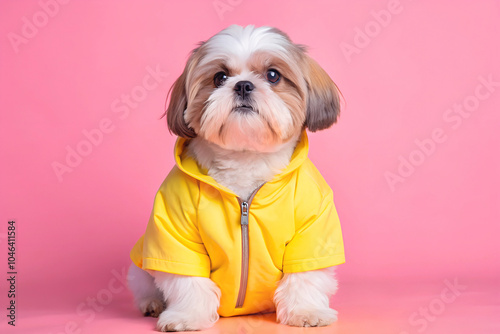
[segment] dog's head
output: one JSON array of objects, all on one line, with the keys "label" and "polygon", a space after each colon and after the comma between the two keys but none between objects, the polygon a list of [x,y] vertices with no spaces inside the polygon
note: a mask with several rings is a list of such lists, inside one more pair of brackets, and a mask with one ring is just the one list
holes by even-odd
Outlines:
[{"label": "dog's head", "polygon": [[170,91],[170,100],[166,113],[169,130],[180,137],[192,138],[198,136],[229,150],[273,151],[282,144],[298,136],[305,126],[312,132],[330,127],[336,121],[340,111],[339,93],[337,87],[324,70],[305,53],[305,47],[292,43],[286,34],[275,28],[250,26],[244,27],[233,25],[212,37],[193,51],[182,74],[176,81]]}]

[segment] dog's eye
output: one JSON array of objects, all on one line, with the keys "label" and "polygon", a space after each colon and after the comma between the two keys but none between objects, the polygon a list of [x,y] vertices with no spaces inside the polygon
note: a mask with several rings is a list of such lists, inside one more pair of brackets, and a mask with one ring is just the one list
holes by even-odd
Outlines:
[{"label": "dog's eye", "polygon": [[266,74],[266,77],[268,81],[274,84],[278,82],[280,80],[280,76],[281,77],[279,72],[273,69],[269,69]]},{"label": "dog's eye", "polygon": [[221,72],[216,73],[214,77],[214,83],[216,87],[219,87],[224,84],[224,83],[227,79],[227,77],[226,73],[221,71]]}]

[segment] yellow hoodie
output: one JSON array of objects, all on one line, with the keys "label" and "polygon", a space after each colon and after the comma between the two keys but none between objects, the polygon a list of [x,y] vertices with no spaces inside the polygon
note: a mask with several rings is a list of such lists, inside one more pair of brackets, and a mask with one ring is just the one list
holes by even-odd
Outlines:
[{"label": "yellow hoodie", "polygon": [[242,201],[229,189],[219,184],[212,178],[204,173],[193,159],[182,154],[188,140],[181,138],[177,140],[175,151],[176,164],[162,184],[155,198],[153,210],[144,236],[140,238],[131,251],[131,259],[140,268],[183,275],[210,277],[221,289],[221,304],[218,311],[221,316],[230,316],[274,311],[273,294],[283,274],[320,269],[340,264],[345,262],[341,228],[334,204],[332,191],[319,172],[308,158],[308,139],[304,131],[288,166],[279,174],[256,191],[250,200]]}]

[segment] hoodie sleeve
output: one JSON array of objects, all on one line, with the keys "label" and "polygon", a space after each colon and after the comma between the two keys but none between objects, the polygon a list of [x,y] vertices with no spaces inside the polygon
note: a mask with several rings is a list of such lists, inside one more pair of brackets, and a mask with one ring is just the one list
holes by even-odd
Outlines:
[{"label": "hoodie sleeve", "polygon": [[286,246],[283,262],[283,272],[287,273],[300,272],[320,269],[341,264],[345,262],[343,241],[339,219],[333,200],[333,192],[316,168],[308,161],[298,174],[296,179],[295,210],[295,234]]},{"label": "hoodie sleeve", "polygon": [[210,277],[210,260],[199,233],[196,217],[196,206],[199,196],[199,189],[197,181],[182,173],[178,168],[174,167],[165,180],[156,195],[152,212],[147,227],[145,235],[137,242],[131,253],[131,258],[136,265],[143,269],[167,272],[175,274],[206,277]]}]

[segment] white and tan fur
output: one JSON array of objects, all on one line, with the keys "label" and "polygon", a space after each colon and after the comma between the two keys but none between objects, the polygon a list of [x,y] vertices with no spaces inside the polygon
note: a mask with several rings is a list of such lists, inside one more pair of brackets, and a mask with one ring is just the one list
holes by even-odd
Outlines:
[{"label": "white and tan fur", "polygon": [[[275,28],[231,26],[201,44],[191,55],[182,74],[172,87],[170,101],[166,114],[169,128],[174,134],[191,139],[187,152],[220,184],[230,189],[241,198],[246,199],[260,185],[270,180],[288,165],[301,132],[306,127],[312,132],[330,127],[335,122],[340,111],[337,87],[322,68],[305,53],[305,48],[291,42],[287,35]],[[157,327],[160,331],[200,330],[211,327],[218,319],[217,310],[219,306],[220,290],[209,278],[184,276],[160,272],[146,272],[132,264],[129,273],[129,283],[139,309],[144,315],[159,316]],[[327,325],[337,320],[337,312],[329,307],[329,297],[338,289],[332,268],[318,270],[284,275],[276,290],[274,298],[278,321],[284,324],[303,327]],[[269,70],[278,73],[280,78],[275,84],[268,79]],[[226,76],[221,84],[213,77],[223,71]],[[253,87],[240,85],[237,93],[237,84],[250,81]]]}]

